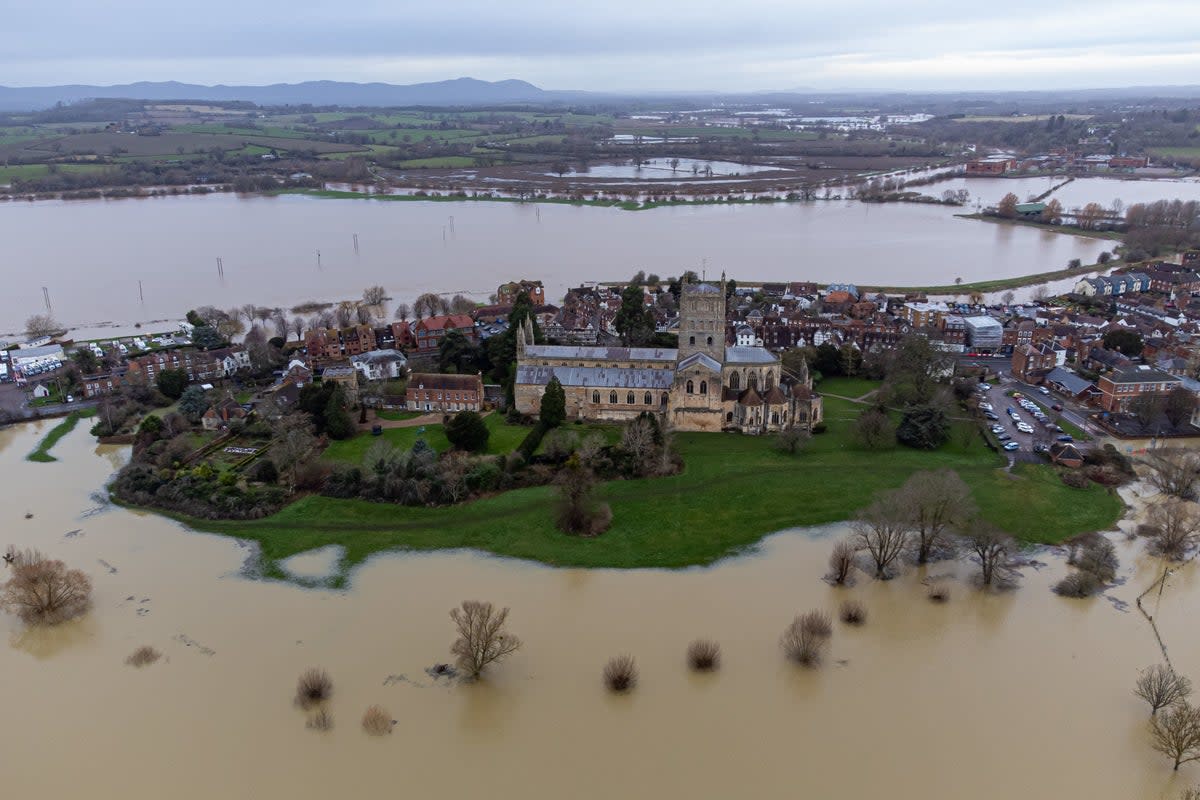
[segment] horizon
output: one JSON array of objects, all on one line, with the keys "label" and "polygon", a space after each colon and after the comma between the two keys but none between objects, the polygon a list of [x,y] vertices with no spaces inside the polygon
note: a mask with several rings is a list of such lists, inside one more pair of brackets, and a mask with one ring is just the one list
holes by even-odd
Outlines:
[{"label": "horizon", "polygon": [[364,0],[349,17],[344,10],[302,0],[286,7],[269,2],[248,8],[231,0],[216,0],[182,30],[147,0],[114,0],[101,8],[86,0],[66,0],[66,6],[21,6],[10,12],[8,45],[0,60],[6,86],[109,85],[173,80],[206,85],[256,85],[324,80],[405,85],[467,74],[491,81],[515,78],[558,90],[624,94],[788,92],[765,87],[808,87],[817,92],[1064,91],[1097,88],[1177,85],[1181,76],[1200,74],[1200,16],[1181,0],[1151,0],[1136,7],[1097,8],[1085,0],[1067,0],[1050,8],[1035,0],[1015,0],[1001,8],[965,8],[949,0],[919,0],[905,7],[904,20],[892,20],[879,0],[847,0],[835,10],[816,4],[782,4],[775,0],[747,0],[733,17],[719,0],[698,0],[678,19],[649,4],[618,0],[600,7],[564,7],[549,0],[520,0],[501,9],[483,0],[462,0],[451,27],[442,6],[424,2],[399,8],[379,0]]}]

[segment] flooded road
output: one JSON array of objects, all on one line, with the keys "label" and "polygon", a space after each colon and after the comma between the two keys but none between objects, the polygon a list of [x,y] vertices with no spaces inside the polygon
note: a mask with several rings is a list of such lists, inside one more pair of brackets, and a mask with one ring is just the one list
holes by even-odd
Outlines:
[{"label": "flooded road", "polygon": [[[336,592],[246,580],[238,574],[250,551],[225,538],[189,532],[168,520],[114,508],[96,513],[92,494],[125,455],[120,449],[97,447],[81,427],[55,446],[56,463],[32,465],[21,460],[44,432],[32,425],[0,431],[4,539],[66,560],[93,576],[95,609],[83,619],[49,631],[24,631],[14,617],[0,614],[0,771],[6,796],[122,798],[321,798],[344,796],[583,798],[642,797],[739,798],[817,797],[1173,799],[1188,782],[1200,783],[1200,764],[1175,773],[1148,745],[1146,707],[1130,693],[1138,670],[1160,660],[1153,633],[1131,604],[1160,568],[1122,538],[1120,584],[1105,597],[1069,602],[1048,591],[1065,570],[1060,553],[1039,553],[1047,567],[1025,569],[1019,590],[1001,594],[981,594],[944,564],[882,584],[861,577],[853,589],[834,589],[820,580],[837,526],[775,535],[756,554],[709,568],[675,572],[559,570],[463,553],[382,556],[356,571],[350,591]],[[473,597],[512,607],[510,626],[526,646],[477,686],[438,686],[423,669],[449,657],[451,606]],[[826,666],[810,673],[781,659],[777,638],[794,614],[819,606],[833,611],[846,596],[863,600],[871,616],[860,630],[837,624]],[[1176,669],[1200,680],[1200,643],[1193,624],[1200,607],[1200,577],[1188,566],[1169,581],[1156,611]],[[326,668],[334,680],[332,732],[315,733],[291,702],[297,675],[312,665]],[[630,697],[613,698],[602,691],[599,672],[607,658],[625,651],[637,657],[642,683]],[[692,676],[684,666],[684,647],[697,636],[721,641],[725,666],[713,676]],[[390,737],[371,738],[358,727],[364,709],[378,702],[399,722]],[[930,604],[921,581],[933,574],[952,584],[950,603]],[[140,645],[153,645],[165,657],[138,670],[123,662]]]}]

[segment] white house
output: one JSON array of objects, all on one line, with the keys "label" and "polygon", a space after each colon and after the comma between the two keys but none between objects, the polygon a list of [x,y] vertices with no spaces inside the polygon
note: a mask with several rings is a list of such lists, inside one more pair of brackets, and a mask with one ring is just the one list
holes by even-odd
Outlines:
[{"label": "white house", "polygon": [[[755,346],[756,340],[754,331],[749,325],[739,325],[735,330],[736,346],[741,347],[746,347]],[[757,343],[761,345],[761,340]]]},{"label": "white house", "polygon": [[392,349],[380,349],[359,355],[351,356],[350,360],[352,365],[369,381],[396,379],[403,375],[407,364],[407,359],[400,351]]},{"label": "white house", "polygon": [[42,383],[37,383],[32,390],[32,396],[36,399],[41,399],[48,398],[52,392]]}]

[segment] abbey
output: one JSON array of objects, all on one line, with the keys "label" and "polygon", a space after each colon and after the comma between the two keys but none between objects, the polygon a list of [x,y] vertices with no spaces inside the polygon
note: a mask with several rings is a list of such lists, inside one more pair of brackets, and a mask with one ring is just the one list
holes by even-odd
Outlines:
[{"label": "abbey", "polygon": [[766,433],[796,426],[810,428],[822,420],[822,398],[813,391],[807,369],[798,375],[784,374],[780,360],[763,347],[727,346],[724,279],[718,287],[708,283],[684,284],[680,295],[679,348],[585,347],[534,344],[531,321],[517,333],[517,369],[514,391],[516,408],[524,414],[537,415],[546,386],[553,377],[565,387],[567,419],[622,422],[645,412],[657,413],[670,428],[683,431],[737,430],[747,433]]}]

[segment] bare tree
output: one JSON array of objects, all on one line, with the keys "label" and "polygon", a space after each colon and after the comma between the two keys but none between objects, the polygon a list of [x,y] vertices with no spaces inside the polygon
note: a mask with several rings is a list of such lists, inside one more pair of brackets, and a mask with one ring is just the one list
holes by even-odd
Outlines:
[{"label": "bare tree", "polygon": [[4,559],[11,567],[11,578],[0,587],[0,608],[14,613],[27,625],[54,625],[83,615],[91,606],[91,581],[85,573],[76,569],[68,569],[62,561],[50,559],[35,550],[18,551],[10,547]]},{"label": "bare tree", "polygon": [[1148,516],[1148,527],[1154,533],[1151,548],[1156,554],[1175,560],[1182,560],[1200,541],[1200,515],[1196,504],[1183,501],[1176,498],[1169,498],[1164,501],[1160,501],[1150,508]]},{"label": "bare tree", "polygon": [[231,309],[231,314],[235,316],[239,315],[244,318],[247,325],[253,324],[258,308],[255,304],[245,304],[236,309]]},{"label": "bare tree", "polygon": [[656,447],[654,431],[652,425],[648,420],[641,418],[635,418],[626,424],[622,431],[621,449],[629,455],[639,472],[647,471],[654,455]]},{"label": "bare tree", "polygon": [[1196,495],[1196,485],[1200,477],[1200,452],[1179,448],[1158,448],[1147,453],[1143,458],[1143,463],[1149,470],[1148,479],[1152,485],[1164,493],[1187,500],[1194,499]]},{"label": "bare tree", "polygon": [[290,326],[290,322],[285,312],[281,309],[276,309],[272,314],[271,318],[274,325],[275,335],[286,342]]},{"label": "bare tree", "polygon": [[915,472],[899,490],[896,498],[902,505],[906,517],[915,535],[913,542],[918,563],[927,563],[938,550],[948,544],[947,533],[950,527],[961,525],[973,516],[977,509],[971,498],[970,489],[953,470],[949,470]]},{"label": "bare tree", "polygon": [[1173,760],[1174,770],[1178,771],[1179,765],[1200,759],[1200,709],[1193,708],[1184,701],[1180,701],[1164,710],[1162,714],[1153,716],[1151,722],[1152,747]]},{"label": "bare tree", "polygon": [[522,640],[504,630],[509,611],[508,607],[497,611],[490,602],[464,601],[460,607],[450,610],[450,616],[456,627],[459,637],[451,646],[451,651],[457,658],[458,667],[469,678],[477,678],[488,665],[499,662],[520,648]]},{"label": "bare tree", "polygon": [[469,315],[475,310],[476,306],[475,302],[460,294],[455,294],[449,302],[449,313]]},{"label": "bare tree", "polygon": [[829,563],[830,571],[828,575],[828,580],[837,585],[844,585],[849,578],[854,566],[854,560],[857,550],[851,542],[843,540],[835,544],[830,556]]},{"label": "bare tree", "polygon": [[1002,302],[1007,306],[1011,306],[1015,297],[1015,293],[1011,290],[1007,290],[1002,296]]},{"label": "bare tree", "polygon": [[1146,701],[1151,706],[1151,713],[1154,717],[1160,709],[1168,707],[1178,702],[1185,701],[1192,691],[1192,685],[1188,678],[1176,674],[1171,667],[1161,664],[1156,664],[1140,673],[1134,691],[1135,695]]},{"label": "bare tree", "polygon": [[264,306],[255,308],[254,317],[264,328],[266,323],[273,318],[277,310],[269,307]]},{"label": "bare tree", "polygon": [[815,667],[820,664],[832,632],[832,623],[828,615],[819,611],[810,611],[805,614],[797,616],[785,630],[780,639],[780,645],[787,657],[794,662],[807,667]]},{"label": "bare tree", "polygon": [[373,325],[375,318],[375,310],[377,307],[364,304],[358,304],[355,308],[355,313],[358,324],[363,325]]},{"label": "bare tree", "polygon": [[418,319],[438,315],[441,306],[442,300],[436,293],[423,293],[417,297],[413,304],[413,313]]},{"label": "bare tree", "polygon": [[308,326],[308,324],[302,317],[299,316],[292,318],[290,325],[291,329],[295,334],[297,341],[303,341],[303,335]]},{"label": "bare tree", "polygon": [[363,291],[362,298],[362,304],[372,306],[381,307],[387,299],[387,293],[385,288],[378,285],[366,287]]},{"label": "bare tree", "polygon": [[37,337],[51,335],[64,329],[50,314],[36,314],[29,317],[25,322],[25,329],[28,334],[33,337]]},{"label": "bare tree", "polygon": [[793,455],[804,448],[811,437],[806,429],[794,425],[778,432],[775,437],[774,446],[781,452]]},{"label": "bare tree", "polygon": [[357,314],[357,310],[358,304],[352,301],[342,301],[334,309],[334,318],[339,328],[347,328],[355,321]]},{"label": "bare tree", "polygon": [[853,542],[861,549],[868,552],[875,566],[875,576],[880,579],[888,579],[889,569],[904,549],[908,539],[908,523],[889,496],[878,499],[859,513],[853,525]]},{"label": "bare tree", "polygon": [[981,581],[984,586],[992,586],[998,569],[1004,565],[1014,546],[1014,542],[1009,535],[990,524],[981,520],[975,520],[971,526],[967,536],[967,541],[971,550],[979,558],[981,567]]},{"label": "bare tree", "polygon": [[407,321],[411,313],[411,309],[407,303],[399,303],[396,307],[394,315],[395,320]]}]

